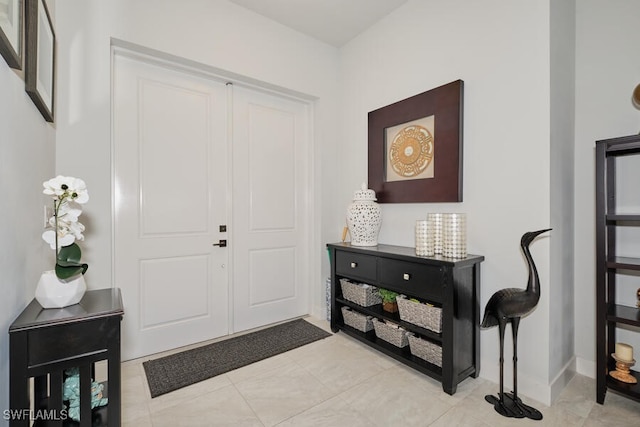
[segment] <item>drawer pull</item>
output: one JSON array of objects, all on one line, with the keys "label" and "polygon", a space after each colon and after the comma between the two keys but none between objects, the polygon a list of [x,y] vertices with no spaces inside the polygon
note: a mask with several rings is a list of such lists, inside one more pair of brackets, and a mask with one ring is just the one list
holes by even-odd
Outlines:
[{"label": "drawer pull", "polygon": [[351,262],[350,266],[351,268],[355,268],[357,267],[357,263],[355,262]]},{"label": "drawer pull", "polygon": [[411,277],[409,273],[404,273],[403,275],[403,279],[406,281],[410,280],[410,276]]}]

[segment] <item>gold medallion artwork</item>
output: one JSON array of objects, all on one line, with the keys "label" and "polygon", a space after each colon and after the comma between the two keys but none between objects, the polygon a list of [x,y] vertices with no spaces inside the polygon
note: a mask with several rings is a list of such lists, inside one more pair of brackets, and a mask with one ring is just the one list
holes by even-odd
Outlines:
[{"label": "gold medallion artwork", "polygon": [[390,146],[388,155],[391,166],[396,173],[401,176],[407,178],[415,177],[421,174],[429,165],[433,159],[434,151],[434,141],[431,132],[425,127],[418,125],[411,125],[403,128],[396,134]]}]

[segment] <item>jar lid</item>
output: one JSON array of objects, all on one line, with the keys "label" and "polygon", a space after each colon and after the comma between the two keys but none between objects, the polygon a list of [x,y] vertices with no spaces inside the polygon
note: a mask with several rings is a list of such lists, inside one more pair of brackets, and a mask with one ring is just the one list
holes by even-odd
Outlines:
[{"label": "jar lid", "polygon": [[371,189],[367,189],[366,183],[362,183],[361,190],[356,190],[354,193],[354,199],[352,200],[359,201],[375,201],[377,200],[375,191]]}]

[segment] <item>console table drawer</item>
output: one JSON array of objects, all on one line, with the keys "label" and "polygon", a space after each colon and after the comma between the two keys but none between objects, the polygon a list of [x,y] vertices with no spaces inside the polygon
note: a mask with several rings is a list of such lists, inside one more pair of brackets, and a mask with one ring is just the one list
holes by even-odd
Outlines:
[{"label": "console table drawer", "polygon": [[62,360],[80,357],[93,353],[106,352],[109,340],[119,332],[119,319],[111,322],[109,318],[105,318],[65,325],[64,327],[54,326],[47,328],[36,329],[27,333],[29,350],[28,366],[39,365]]},{"label": "console table drawer", "polygon": [[436,302],[442,302],[443,286],[443,273],[439,267],[396,260],[383,258],[379,260],[379,282],[381,287],[388,286],[395,291]]},{"label": "console table drawer", "polygon": [[373,256],[355,253],[351,253],[340,251],[336,251],[336,271],[339,275],[351,277],[366,281],[375,281],[377,277],[376,274],[376,265],[377,259]]}]

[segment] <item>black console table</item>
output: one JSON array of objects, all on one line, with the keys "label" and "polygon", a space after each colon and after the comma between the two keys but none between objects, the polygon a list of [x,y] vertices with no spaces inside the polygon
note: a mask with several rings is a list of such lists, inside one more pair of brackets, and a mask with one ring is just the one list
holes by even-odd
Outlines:
[{"label": "black console table", "polygon": [[[10,427],[30,426],[32,420],[36,425],[71,426],[78,425],[82,427],[99,426],[119,427],[121,418],[120,325],[124,313],[120,289],[88,290],[79,304],[59,309],[43,309],[37,301],[33,300],[9,327],[10,341]],[[80,423],[67,418],[67,412],[63,411],[63,392],[64,370],[74,367],[79,368],[80,386]],[[91,410],[91,381],[95,374],[94,363],[106,359],[108,376],[105,389],[109,401],[107,406]],[[33,393],[29,389],[29,378],[34,380]]]},{"label": "black console table", "polygon": [[[349,335],[415,369],[440,381],[445,392],[452,395],[456,392],[457,385],[467,377],[478,377],[480,368],[480,263],[484,260],[484,256],[470,255],[463,259],[448,258],[438,255],[431,257],[416,257],[414,248],[379,244],[374,247],[354,247],[347,243],[328,244],[331,260],[331,327],[334,332],[340,330]],[[339,281],[343,278],[391,290],[411,298],[432,304],[442,309],[442,331],[437,333],[401,319],[398,314],[383,311],[380,304],[367,307],[360,306],[344,298]],[[441,348],[442,358],[440,367],[413,355],[408,347],[402,348],[395,347],[377,337],[373,331],[363,332],[346,325],[341,310],[344,306],[364,315],[393,323]]]}]

